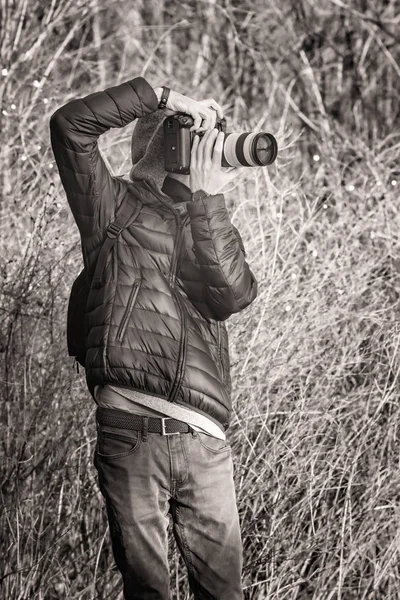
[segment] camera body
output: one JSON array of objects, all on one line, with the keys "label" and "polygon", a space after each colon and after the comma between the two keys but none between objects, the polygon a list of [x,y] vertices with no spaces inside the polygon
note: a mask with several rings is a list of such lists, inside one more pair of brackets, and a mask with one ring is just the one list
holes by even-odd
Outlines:
[{"label": "camera body", "polygon": [[[225,134],[221,163],[221,167],[260,166],[269,166],[276,158],[278,149],[276,140],[272,134],[263,132],[226,133],[226,119],[217,118],[216,127]],[[191,150],[194,132],[189,131],[195,121],[190,115],[183,113],[178,113],[166,118],[163,123],[165,155],[165,171],[175,173],[190,174],[190,166]],[[205,132],[198,133],[201,138]]]},{"label": "camera body", "polygon": [[[191,150],[194,132],[189,131],[194,123],[194,119],[189,115],[182,113],[177,114],[167,117],[164,122],[165,166],[165,170],[169,172],[185,174],[186,175],[190,174],[190,164]],[[226,132],[226,120],[217,118],[216,127],[221,131]],[[205,132],[200,132],[198,135],[202,137]]]}]

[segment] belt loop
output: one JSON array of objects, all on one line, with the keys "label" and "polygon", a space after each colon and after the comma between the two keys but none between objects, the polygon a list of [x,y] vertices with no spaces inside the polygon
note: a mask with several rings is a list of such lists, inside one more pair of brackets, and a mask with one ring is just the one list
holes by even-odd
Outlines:
[{"label": "belt loop", "polygon": [[142,439],[143,441],[147,441],[148,435],[148,421],[149,417],[147,416],[142,416]]}]

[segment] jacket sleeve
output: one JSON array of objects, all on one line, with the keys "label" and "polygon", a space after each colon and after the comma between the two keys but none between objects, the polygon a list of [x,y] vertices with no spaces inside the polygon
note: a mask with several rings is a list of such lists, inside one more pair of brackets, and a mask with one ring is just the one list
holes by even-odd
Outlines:
[{"label": "jacket sleeve", "polygon": [[194,243],[193,250],[200,267],[204,280],[204,300],[216,320],[223,321],[233,314],[241,311],[254,301],[257,295],[257,281],[245,259],[246,255],[242,239],[237,229],[232,224],[225,203],[225,198],[222,193],[187,203],[187,208],[191,221],[192,238]]},{"label": "jacket sleeve", "polygon": [[90,236],[97,231],[105,228],[113,218],[115,200],[122,182],[110,173],[99,151],[98,142],[99,136],[111,128],[123,127],[135,119],[155,111],[158,107],[157,97],[149,83],[143,77],[138,77],[121,84],[71,100],[56,110],[50,117],[50,135],[52,149],[69,205],[82,236]]}]

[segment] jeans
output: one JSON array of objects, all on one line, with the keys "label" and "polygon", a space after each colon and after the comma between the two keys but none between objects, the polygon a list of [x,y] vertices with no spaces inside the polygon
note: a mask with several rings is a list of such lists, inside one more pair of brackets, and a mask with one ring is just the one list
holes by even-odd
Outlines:
[{"label": "jeans", "polygon": [[187,569],[190,588],[196,600],[243,600],[241,576],[243,556],[243,550],[234,484],[231,448],[228,442],[197,431],[166,436],[154,433],[124,429],[99,424],[96,418],[97,442],[94,454],[94,465],[98,473],[99,488],[105,500],[113,554],[117,566],[122,576],[124,600],[169,600],[168,534],[169,512],[172,517],[174,537]]}]

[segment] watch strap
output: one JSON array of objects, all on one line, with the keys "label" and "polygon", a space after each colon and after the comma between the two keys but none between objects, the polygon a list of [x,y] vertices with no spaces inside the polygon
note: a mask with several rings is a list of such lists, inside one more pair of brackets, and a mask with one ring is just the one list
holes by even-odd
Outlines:
[{"label": "watch strap", "polygon": [[157,108],[162,109],[166,108],[166,106],[170,92],[170,88],[166,87],[168,86],[163,86],[162,89],[163,90],[162,93],[160,101]]}]

